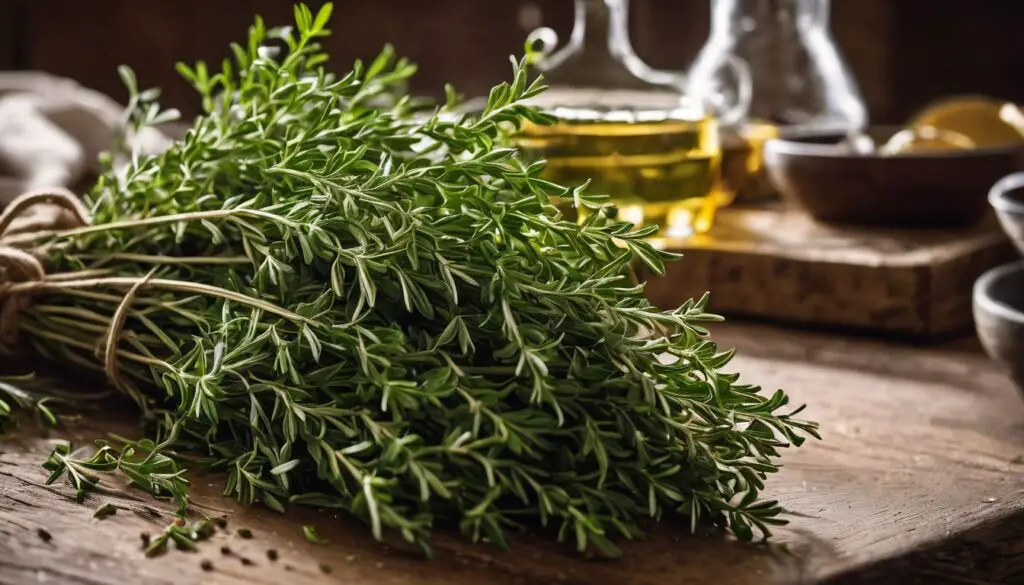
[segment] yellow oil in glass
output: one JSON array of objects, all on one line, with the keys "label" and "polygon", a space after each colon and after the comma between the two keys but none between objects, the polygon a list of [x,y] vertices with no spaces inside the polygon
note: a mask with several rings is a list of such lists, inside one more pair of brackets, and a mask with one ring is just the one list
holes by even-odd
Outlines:
[{"label": "yellow oil in glass", "polygon": [[[660,235],[676,237],[707,232],[713,224],[716,210],[732,200],[721,182],[721,153],[717,126],[713,118],[682,108],[656,110],[631,108],[604,108],[563,106],[549,110],[559,121],[551,126],[526,125],[516,136],[517,145],[528,158],[547,160],[545,178],[571,187],[590,181],[589,192],[609,195],[616,217],[640,226],[658,224]],[[567,204],[562,210],[570,216],[579,213]]]}]

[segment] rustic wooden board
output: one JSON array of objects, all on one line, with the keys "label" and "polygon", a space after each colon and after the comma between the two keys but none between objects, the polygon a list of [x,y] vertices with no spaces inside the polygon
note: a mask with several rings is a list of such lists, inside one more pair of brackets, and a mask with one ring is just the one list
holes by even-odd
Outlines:
[{"label": "rustic wooden board", "polygon": [[[746,326],[721,325],[712,330],[719,342],[741,350],[734,367],[752,381],[789,390],[797,401],[810,403],[808,414],[821,422],[824,440],[787,454],[785,469],[770,483],[770,493],[792,512],[792,524],[777,535],[795,554],[781,556],[762,547],[738,544],[720,536],[690,537],[684,527],[662,526],[648,541],[626,544],[624,559],[612,562],[586,561],[540,537],[514,539],[511,553],[467,544],[452,535],[438,537],[439,558],[428,562],[400,547],[376,544],[360,523],[325,512],[295,509],[285,516],[258,509],[241,509],[219,495],[220,479],[193,478],[198,503],[211,515],[228,514],[229,528],[250,527],[256,536],[249,540],[221,533],[194,553],[174,551],[159,559],[145,560],[139,548],[139,532],[159,530],[162,521],[129,510],[152,501],[134,494],[92,496],[85,506],[74,503],[67,485],[40,486],[46,474],[38,466],[49,447],[44,439],[26,439],[0,444],[0,583],[15,585],[44,582],[95,585],[337,583],[359,585],[575,583],[629,585],[719,585],[967,583],[1024,583],[1024,419],[1024,405],[1013,388],[971,342],[924,350],[899,345]],[[111,500],[127,508],[102,521],[91,518],[96,505]],[[305,542],[299,528],[312,523],[331,543],[320,547]],[[50,544],[37,538],[39,527],[54,535]],[[215,563],[211,573],[199,568],[203,558]],[[269,547],[280,553],[278,562],[267,560]],[[329,563],[332,574],[321,574],[319,563]],[[229,558],[219,553],[223,545],[235,551]]]},{"label": "rustic wooden board", "polygon": [[1014,258],[1013,249],[991,217],[974,227],[961,230],[894,230],[835,227],[817,223],[801,212],[783,207],[771,209],[724,209],[711,234],[684,241],[660,241],[664,247],[685,254],[683,260],[668,264],[664,277],[649,277],[648,296],[658,306],[675,307],[686,299],[712,291],[711,309],[728,317],[752,317],[797,324],[871,331],[934,340],[972,332],[971,291],[974,280],[986,269]]}]

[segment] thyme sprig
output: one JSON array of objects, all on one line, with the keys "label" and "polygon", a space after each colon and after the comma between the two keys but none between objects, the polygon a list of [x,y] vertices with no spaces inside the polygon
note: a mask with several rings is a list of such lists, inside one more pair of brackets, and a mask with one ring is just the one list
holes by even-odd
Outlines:
[{"label": "thyme sprig", "polygon": [[[179,71],[197,89],[204,111],[181,140],[159,156],[134,155],[126,170],[107,169],[88,195],[93,224],[36,241],[46,256],[47,280],[8,287],[7,294],[33,294],[33,303],[21,314],[20,331],[45,357],[104,373],[143,407],[154,437],[141,464],[108,448],[84,463],[58,451],[49,463],[55,475],[64,470],[79,490],[91,487],[94,468],[115,466],[137,483],[165,491],[156,476],[168,476],[175,495],[179,470],[157,461],[189,458],[227,473],[226,492],[246,505],[259,502],[279,511],[291,503],[343,509],[366,521],[377,539],[389,528],[428,551],[430,532],[451,525],[471,538],[505,546],[508,531],[543,524],[581,549],[616,555],[615,538],[639,538],[646,520],[676,515],[723,525],[745,541],[781,522],[778,503],[759,499],[766,477],[777,470],[779,451],[816,433],[814,424],[797,419],[782,391],[766,395],[725,369],[733,355],[708,338],[707,296],[666,312],[654,308],[628,274],[633,261],[660,272],[669,256],[644,240],[649,233],[605,216],[604,197],[542,180],[543,162],[525,163],[504,139],[525,119],[542,125],[552,120],[522,102],[544,90],[542,79],[530,81],[522,61],[514,63],[512,81],[493,88],[481,113],[455,114],[453,89],[446,106],[428,114],[398,90],[416,69],[391,50],[339,77],[326,72],[319,39],[329,34],[330,3],[317,13],[298,5],[293,28],[267,29],[260,18],[219,68],[179,65]],[[139,125],[169,120],[125,70],[133,105],[126,118]],[[550,201],[553,195],[596,210],[580,224],[565,220]]]},{"label": "thyme sprig", "polygon": [[59,399],[44,393],[30,391],[26,389],[26,385],[34,382],[35,378],[31,373],[26,375],[14,375],[0,376],[0,432],[7,431],[17,423],[16,415],[19,411],[30,410],[34,411],[40,426],[56,426],[58,422],[57,416],[49,405]]},{"label": "thyme sprig", "polygon": [[176,501],[178,516],[185,517],[188,509],[188,481],[184,476],[186,470],[179,467],[177,463],[155,447],[144,455],[137,456],[135,448],[130,446],[119,452],[110,445],[102,442],[86,456],[79,450],[74,450],[69,442],[59,442],[42,466],[51,473],[45,483],[52,484],[63,476],[75,490],[76,500],[81,503],[89,492],[102,489],[101,476],[119,474],[126,478],[131,486],[159,498],[172,498]]}]

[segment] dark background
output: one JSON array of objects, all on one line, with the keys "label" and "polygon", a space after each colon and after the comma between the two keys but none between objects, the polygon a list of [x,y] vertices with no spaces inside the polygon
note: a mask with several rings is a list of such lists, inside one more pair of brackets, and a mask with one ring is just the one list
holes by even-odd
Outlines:
[{"label": "dark background", "polygon": [[[143,87],[164,87],[164,102],[192,112],[196,109],[191,91],[172,68],[175,61],[218,60],[228,55],[228,42],[244,40],[246,28],[257,12],[271,25],[291,22],[291,0],[0,0],[0,69],[39,69],[71,77],[118,98],[124,96],[115,69],[120,63],[134,67]],[[984,93],[1024,102],[1024,0],[833,0],[833,32],[860,85],[874,121],[898,123],[930,99],[957,93]],[[334,33],[327,43],[334,67],[346,71],[354,58],[372,56],[387,42],[421,65],[413,90],[435,94],[447,81],[469,96],[482,92],[508,75],[508,55],[521,53],[524,34],[539,21],[565,34],[572,26],[572,0],[337,0],[331,27]],[[632,0],[631,28],[636,51],[654,67],[685,69],[706,38],[709,25],[709,0]],[[308,2],[314,9],[321,1]]]}]

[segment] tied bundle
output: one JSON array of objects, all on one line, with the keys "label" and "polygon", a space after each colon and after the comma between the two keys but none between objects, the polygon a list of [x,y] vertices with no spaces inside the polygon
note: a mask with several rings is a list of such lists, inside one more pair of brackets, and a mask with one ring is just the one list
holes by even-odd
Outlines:
[{"label": "tied bundle", "polygon": [[[639,537],[647,520],[675,515],[723,526],[747,540],[781,522],[779,504],[758,497],[782,450],[816,433],[814,424],[794,418],[782,390],[767,395],[723,369],[734,354],[716,348],[703,324],[719,319],[705,312],[706,297],[666,312],[653,307],[630,277],[631,262],[660,272],[668,256],[643,239],[652,233],[609,218],[604,198],[541,179],[543,162],[525,163],[505,141],[521,122],[550,123],[550,118],[522,103],[545,89],[515,61],[513,80],[495,87],[479,114],[458,114],[454,90],[444,107],[425,106],[398,91],[416,69],[390,51],[340,77],[327,73],[318,39],[328,35],[329,4],[315,14],[300,4],[294,27],[267,30],[258,17],[244,45],[232,45],[233,56],[214,71],[202,63],[178,68],[199,92],[204,111],[182,138],[160,154],[132,156],[124,169],[109,164],[87,196],[81,227],[19,238],[38,261],[25,271],[7,262],[4,317],[39,354],[75,369],[100,372],[139,404],[151,437],[130,448],[146,457],[102,453],[87,461],[75,460],[66,447],[50,456],[51,480],[66,471],[80,492],[92,485],[71,471],[123,468],[136,484],[183,495],[181,471],[172,462],[187,459],[226,473],[226,493],[246,504],[260,502],[277,511],[295,503],[343,509],[367,522],[377,539],[389,528],[428,550],[431,530],[454,526],[473,539],[504,545],[508,531],[546,526],[581,549],[616,555],[615,539]],[[125,69],[133,131],[168,119]],[[553,195],[593,210],[581,224],[564,220],[550,201]]]},{"label": "tied bundle", "polygon": [[[12,233],[8,239],[8,232],[17,220],[36,206],[50,206],[60,220],[54,224],[82,227],[89,223],[89,212],[72,192],[62,187],[29,191],[12,200],[0,216],[0,299],[4,299],[0,315],[0,349],[9,352],[17,340],[18,332],[18,316],[34,292],[46,286],[48,281],[43,264],[37,256],[27,252],[16,245],[5,243],[11,240],[25,240],[23,233],[21,238]],[[44,236],[39,233],[28,233],[28,242]]]}]

